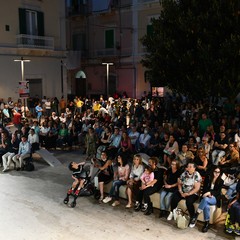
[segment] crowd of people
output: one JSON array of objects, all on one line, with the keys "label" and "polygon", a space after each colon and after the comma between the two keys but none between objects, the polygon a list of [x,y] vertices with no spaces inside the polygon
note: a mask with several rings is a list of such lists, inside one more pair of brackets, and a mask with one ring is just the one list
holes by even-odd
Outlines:
[{"label": "crowd of people", "polygon": [[[226,178],[231,175],[236,179],[228,188],[225,197],[229,202],[237,196],[239,172],[240,120],[240,106],[226,101],[221,105],[210,104],[206,101],[189,101],[179,96],[168,96],[164,98],[153,98],[149,95],[144,95],[142,99],[116,98],[111,97],[106,100],[101,96],[97,99],[90,99],[78,97],[67,101],[62,97],[60,101],[56,98],[46,98],[29,101],[27,106],[22,106],[21,100],[14,104],[10,97],[6,103],[1,99],[2,118],[0,154],[2,158],[3,172],[8,171],[12,162],[17,170],[21,169],[26,158],[40,146],[49,149],[58,147],[71,150],[73,144],[81,146],[88,160],[93,159],[94,166],[100,170],[98,177],[100,193],[99,203],[107,203],[113,200],[112,207],[119,206],[119,188],[123,185],[127,186],[126,193],[128,198],[127,209],[132,207],[137,211],[142,210],[146,215],[150,215],[154,210],[149,196],[156,192],[161,192],[160,216],[172,220],[174,210],[181,199],[186,199],[186,204],[190,217],[190,227],[194,227],[199,213],[203,212],[205,221],[202,231],[206,232],[209,227],[209,205],[220,205],[222,197],[221,190],[224,186],[223,173]],[[238,214],[231,217],[232,225],[228,228],[240,236],[239,219],[239,200],[233,204]],[[113,180],[113,184],[108,196],[104,196],[103,185]],[[4,126],[12,122],[17,129],[11,136]],[[146,153],[149,157],[148,166],[143,166],[140,153]],[[200,204],[196,212],[193,205],[200,197]]]}]

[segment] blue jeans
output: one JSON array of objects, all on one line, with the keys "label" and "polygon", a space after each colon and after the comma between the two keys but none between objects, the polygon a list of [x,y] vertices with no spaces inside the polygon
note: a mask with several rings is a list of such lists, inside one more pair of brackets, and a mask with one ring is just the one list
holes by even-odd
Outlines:
[{"label": "blue jeans", "polygon": [[205,221],[209,221],[210,219],[210,206],[212,205],[216,205],[217,202],[215,197],[213,196],[211,197],[204,197],[201,201],[198,207],[198,209],[202,210],[204,215],[204,219]]},{"label": "blue jeans", "polygon": [[109,196],[112,197],[114,196],[115,198],[115,200],[119,200],[119,189],[122,185],[126,185],[126,181],[120,180],[114,180],[112,184],[112,186],[109,193]]},{"label": "blue jeans", "polygon": [[170,206],[173,193],[174,192],[169,192],[162,190],[160,193],[160,209],[163,210],[169,211],[170,210]]},{"label": "blue jeans", "polygon": [[226,193],[227,196],[229,200],[231,200],[235,197],[236,193],[236,189],[237,183],[233,183],[235,184],[230,185]]}]

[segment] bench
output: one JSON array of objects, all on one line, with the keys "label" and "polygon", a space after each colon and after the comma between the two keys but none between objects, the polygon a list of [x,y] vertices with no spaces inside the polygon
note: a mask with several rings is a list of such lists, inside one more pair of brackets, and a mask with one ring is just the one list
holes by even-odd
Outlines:
[{"label": "bench", "polygon": [[[210,224],[212,224],[216,223],[218,218],[221,216],[222,212],[222,208],[217,208],[217,206],[213,205],[214,206],[210,206]],[[157,209],[160,209],[160,193],[157,192],[157,193],[152,194],[150,197],[152,204],[153,202],[153,207]],[[126,190],[126,186],[124,185],[125,186],[121,186],[119,190],[119,197],[123,199],[127,199]],[[178,205],[178,207],[182,209],[183,211],[187,211],[187,206],[186,208],[185,200],[181,200]],[[108,183],[109,184],[104,185],[104,192],[108,194],[112,185],[112,182]],[[199,221],[204,222],[204,220],[203,211],[200,215],[199,213],[198,219]],[[94,178],[95,186],[98,187],[97,181],[97,177]],[[197,201],[194,205],[194,206],[196,210],[199,204]]]}]

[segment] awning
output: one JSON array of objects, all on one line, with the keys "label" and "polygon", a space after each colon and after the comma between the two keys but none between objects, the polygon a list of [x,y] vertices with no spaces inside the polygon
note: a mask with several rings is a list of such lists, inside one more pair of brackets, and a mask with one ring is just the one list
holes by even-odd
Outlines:
[{"label": "awning", "polygon": [[81,70],[77,72],[75,76],[75,78],[86,78],[86,74],[82,71]]},{"label": "awning", "polygon": [[109,9],[109,5],[110,7],[111,0],[92,0],[92,11],[95,12],[107,12]]}]

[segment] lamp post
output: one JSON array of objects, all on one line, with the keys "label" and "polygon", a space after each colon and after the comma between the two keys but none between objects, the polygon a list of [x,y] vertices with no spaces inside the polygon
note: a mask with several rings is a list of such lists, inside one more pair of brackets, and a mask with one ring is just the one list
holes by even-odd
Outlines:
[{"label": "lamp post", "polygon": [[[17,62],[21,62],[21,82],[24,82],[24,64],[25,62],[29,62],[32,60],[27,59],[23,59],[23,57],[20,58],[22,59],[16,59],[13,61]],[[26,117],[26,105],[25,98],[23,98],[24,102],[24,117]]]},{"label": "lamp post", "polygon": [[106,65],[106,70],[107,84],[107,99],[109,96],[109,66],[115,64],[113,63],[109,62],[111,63],[102,63],[102,65]]}]

